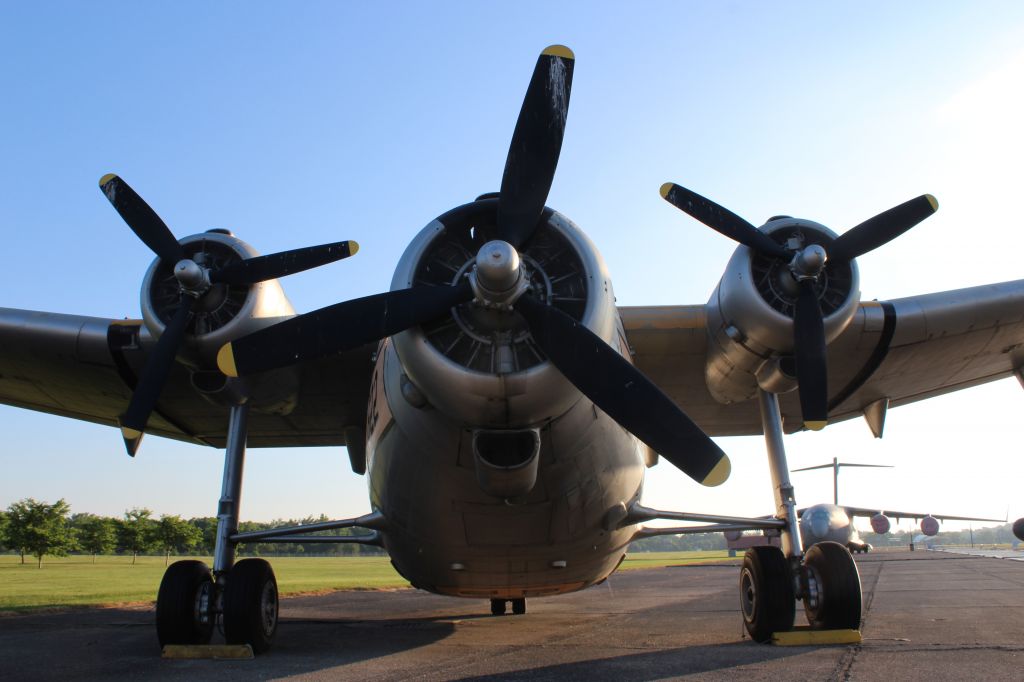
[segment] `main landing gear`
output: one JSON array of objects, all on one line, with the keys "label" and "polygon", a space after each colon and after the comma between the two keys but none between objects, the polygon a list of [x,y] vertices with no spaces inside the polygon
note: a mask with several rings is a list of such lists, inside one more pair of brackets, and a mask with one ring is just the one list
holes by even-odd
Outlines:
[{"label": "main landing gear", "polygon": [[201,561],[188,560],[176,562],[167,569],[159,588],[156,613],[158,638],[161,646],[172,644],[208,644],[211,640],[216,622],[220,618],[225,638],[228,644],[249,644],[255,653],[262,653],[270,647],[276,634],[278,621],[278,591],[276,579],[269,563],[261,559],[247,559],[234,563],[236,542],[231,536],[237,534],[245,447],[248,407],[245,403],[231,406],[221,499],[218,508],[218,522],[213,571]]},{"label": "main landing gear", "polygon": [[490,599],[491,614],[496,616],[505,615],[506,611],[506,604],[511,601],[513,615],[522,615],[526,613],[526,602],[525,598],[519,598],[510,600],[498,599]]},{"label": "main landing gear", "polygon": [[774,633],[793,630],[796,599],[802,600],[810,627],[819,630],[858,629],[861,617],[861,588],[858,570],[850,552],[843,546],[834,542],[817,543],[802,555],[795,498],[784,450],[782,424],[777,395],[759,390],[760,405],[776,504],[776,516],[786,522],[781,534],[781,549],[773,546],[754,547],[746,552],[740,576],[740,601],[745,627],[751,638],[758,642],[768,642]]}]

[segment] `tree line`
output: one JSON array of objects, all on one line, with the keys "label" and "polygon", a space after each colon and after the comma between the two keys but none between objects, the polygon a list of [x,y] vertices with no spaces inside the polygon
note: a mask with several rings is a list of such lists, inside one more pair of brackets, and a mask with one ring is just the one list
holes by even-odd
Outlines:
[{"label": "tree line", "polygon": [[[162,515],[155,519],[151,510],[142,507],[128,510],[119,518],[83,513],[72,514],[68,503],[62,499],[52,504],[27,498],[10,505],[6,511],[0,511],[0,547],[19,554],[23,564],[27,556],[34,557],[41,568],[43,556],[66,556],[71,553],[91,555],[94,562],[97,555],[131,555],[133,565],[138,555],[163,554],[167,563],[171,554],[208,556],[213,554],[218,520],[215,516],[184,519],[177,515]],[[336,556],[383,555],[383,550],[377,547],[353,544],[291,543],[257,543],[240,544],[238,553],[245,556],[296,555]],[[718,550],[727,548],[722,533],[700,533],[687,535],[652,537],[632,543],[630,552]],[[943,531],[928,542],[951,545],[985,544],[1017,544],[1010,523],[1001,526],[961,531]],[[239,531],[243,532],[329,521],[323,514],[317,517],[261,522],[240,522]],[[919,531],[898,531],[882,536],[871,533],[864,534],[864,540],[876,546],[907,545]],[[321,531],[313,535],[358,535],[363,531],[342,529],[338,531]]]},{"label": "tree line", "polygon": [[[97,555],[131,555],[133,565],[139,555],[163,554],[166,563],[171,555],[211,555],[214,549],[218,520],[215,516],[184,519],[177,515],[165,515],[155,518],[151,510],[144,508],[128,509],[121,518],[106,517],[88,513],[71,513],[70,505],[63,499],[51,504],[27,498],[11,504],[5,511],[0,511],[0,547],[19,554],[24,564],[27,556],[34,557],[41,569],[43,556],[91,555],[94,563]],[[246,556],[315,554],[321,556],[382,555],[383,551],[376,547],[353,544],[293,543],[257,543],[240,544],[238,553]],[[277,520],[270,522],[241,522],[239,528],[240,533],[286,526],[305,525],[329,520],[325,515],[295,520]],[[314,535],[359,535],[361,531],[342,529],[338,531],[321,531]]]}]

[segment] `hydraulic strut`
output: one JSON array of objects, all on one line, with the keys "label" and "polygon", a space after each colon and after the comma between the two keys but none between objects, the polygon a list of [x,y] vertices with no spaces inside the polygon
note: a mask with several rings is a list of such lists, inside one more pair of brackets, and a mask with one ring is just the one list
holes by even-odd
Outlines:
[{"label": "hydraulic strut", "polygon": [[247,434],[248,403],[231,405],[225,454],[222,489],[217,516],[218,522],[215,544],[213,572],[219,584],[234,564],[236,544],[230,537],[237,533],[239,521],[241,492]]},{"label": "hydraulic strut", "polygon": [[[794,491],[790,480],[789,469],[784,448],[782,420],[777,395],[758,388],[758,396],[776,507],[776,516],[785,522],[781,537],[782,549],[793,569],[795,575],[799,576],[802,557],[802,547]],[[797,593],[798,599],[802,591],[798,585]]]}]

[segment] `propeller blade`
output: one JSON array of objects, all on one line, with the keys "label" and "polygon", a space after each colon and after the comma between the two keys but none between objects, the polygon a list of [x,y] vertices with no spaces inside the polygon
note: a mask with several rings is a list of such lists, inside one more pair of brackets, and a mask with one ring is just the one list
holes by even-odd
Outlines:
[{"label": "propeller blade", "polygon": [[509,149],[500,189],[500,200],[497,219],[500,238],[518,249],[532,234],[541,216],[554,177],[562,143],[568,110],[574,64],[574,54],[568,47],[553,45],[545,49],[538,59],[517,122]]},{"label": "propeller blade", "polygon": [[198,300],[186,297],[159,339],[152,353],[147,360],[139,381],[135,388],[126,411],[118,420],[129,455],[134,456],[137,450],[150,415],[154,408],[161,393],[186,331],[186,326]]},{"label": "propeller blade", "polygon": [[676,207],[707,226],[761,254],[783,258],[789,257],[789,253],[780,245],[750,223],[734,213],[712,201],[690,190],[673,183],[664,183],[660,189],[662,197]]},{"label": "propeller blade", "polygon": [[248,259],[230,264],[219,270],[210,273],[210,282],[214,284],[220,283],[246,285],[286,276],[346,258],[358,252],[359,246],[356,241],[343,241],[334,243],[297,249]]},{"label": "propeller blade", "polygon": [[287,366],[324,357],[387,337],[444,315],[453,307],[473,298],[472,288],[467,281],[455,286],[428,287],[421,286],[378,294],[337,304],[295,317],[253,333],[224,345],[218,353],[217,362],[221,371],[228,376],[242,376]]},{"label": "propeller blade", "polygon": [[801,408],[804,425],[811,430],[820,430],[827,425],[827,367],[826,344],[822,314],[812,281],[801,281],[794,319],[794,352]]},{"label": "propeller blade", "polygon": [[179,243],[167,226],[153,210],[125,181],[115,174],[107,174],[100,179],[99,184],[105,196],[136,235],[161,259],[172,266],[183,258],[183,252]]},{"label": "propeller blade", "polygon": [[572,384],[617,422],[690,477],[706,486],[717,486],[727,479],[731,470],[730,461],[723,451],[656,386],[641,372],[581,323],[559,310],[544,304],[527,294],[516,303],[516,309],[527,321],[534,339],[553,363]]},{"label": "propeller blade", "polygon": [[828,250],[831,258],[846,261],[850,260],[881,246],[907,231],[937,211],[939,202],[931,195],[925,194],[892,208],[865,221],[841,235]]}]

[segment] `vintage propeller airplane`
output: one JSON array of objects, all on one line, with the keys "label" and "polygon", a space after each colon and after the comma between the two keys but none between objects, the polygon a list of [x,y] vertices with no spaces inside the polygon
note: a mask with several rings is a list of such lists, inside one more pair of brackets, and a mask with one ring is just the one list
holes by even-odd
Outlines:
[{"label": "vintage propeller airplane", "polygon": [[[889,408],[1020,372],[1024,335],[1024,281],[890,301],[860,302],[856,258],[888,242],[936,211],[936,199],[924,194],[838,235],[817,222],[778,215],[758,228],[709,200],[672,183],[661,188],[665,200],[740,243],[707,305],[617,308],[608,271],[595,245],[566,217],[546,207],[566,124],[575,59],[568,47],[552,46],[536,62],[509,149],[499,191],[443,213],[414,236],[398,265],[390,291],[296,316],[276,278],[355,254],[354,241],[265,256],[224,230],[176,238],[149,206],[118,175],[103,176],[100,189],[130,227],[157,254],[142,283],[142,320],[118,320],[0,308],[0,403],[121,427],[129,453],[135,455],[144,432],[226,450],[214,565],[182,560],[167,569],[157,597],[157,629],[160,643],[207,643],[219,618],[228,640],[266,651],[277,632],[278,596],[273,570],[264,559],[233,560],[239,543],[309,541],[309,532],[346,528],[363,529],[364,535],[312,539],[381,545],[411,585],[437,593],[490,600],[492,613],[525,612],[526,598],[574,591],[602,581],[616,569],[632,539],[667,533],[757,529],[781,532],[782,548],[758,547],[747,553],[741,571],[741,608],[747,630],[758,642],[793,626],[798,599],[816,628],[858,627],[861,584],[847,548],[823,542],[802,553],[795,498],[783,447],[784,433],[863,415],[876,426]],[[370,512],[358,518],[251,533],[237,532],[245,447],[346,444],[354,472],[368,475]],[[705,486],[719,485],[730,475],[730,460],[710,436],[765,433],[776,507],[774,518],[746,518],[649,509],[640,504],[645,469],[663,458]],[[655,518],[697,524],[669,529],[643,526]]]}]

